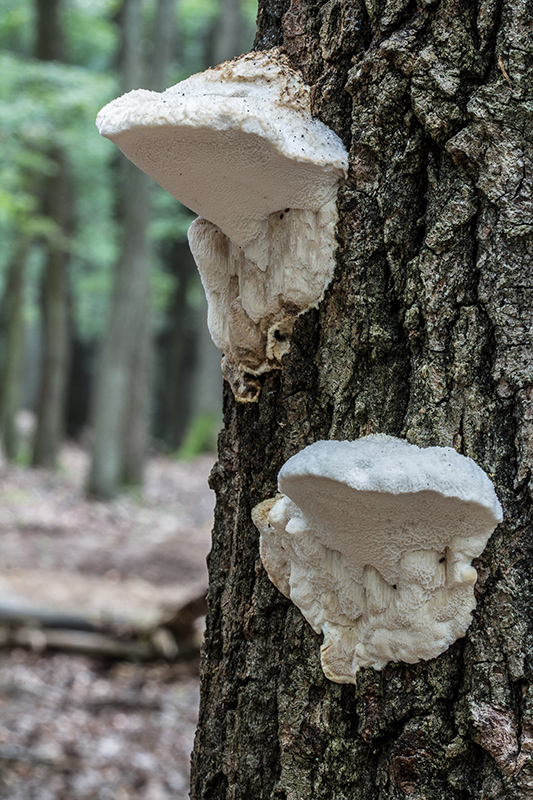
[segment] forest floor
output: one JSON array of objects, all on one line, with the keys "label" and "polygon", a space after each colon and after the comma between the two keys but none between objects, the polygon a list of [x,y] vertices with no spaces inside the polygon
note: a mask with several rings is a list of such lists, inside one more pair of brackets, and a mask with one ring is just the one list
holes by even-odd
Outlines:
[{"label": "forest floor", "polygon": [[[64,449],[58,471],[37,470],[0,464],[0,608],[39,607],[55,612],[94,617],[99,614],[125,620],[144,619],[148,624],[166,608],[175,608],[207,586],[205,559],[209,548],[214,500],[206,482],[215,457],[209,455],[186,463],[160,457],[149,459],[144,492],[124,494],[109,504],[88,499],[83,495],[88,456],[72,443]],[[0,797],[16,800],[180,800],[188,797],[189,761],[197,716],[198,696],[198,659],[142,662],[107,660],[101,657],[44,651],[38,635],[30,647],[0,648]]]}]

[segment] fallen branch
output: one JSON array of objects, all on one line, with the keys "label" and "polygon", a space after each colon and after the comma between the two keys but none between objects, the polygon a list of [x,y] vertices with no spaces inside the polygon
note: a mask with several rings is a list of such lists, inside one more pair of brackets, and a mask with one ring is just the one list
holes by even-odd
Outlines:
[{"label": "fallen branch", "polygon": [[114,659],[141,661],[148,661],[162,658],[169,661],[196,656],[199,652],[202,636],[195,623],[205,612],[205,592],[178,608],[164,611],[157,623],[147,626],[146,621],[130,618],[119,621],[59,612],[55,610],[22,606],[18,608],[0,604],[0,647],[24,647],[38,652],[56,650]]}]

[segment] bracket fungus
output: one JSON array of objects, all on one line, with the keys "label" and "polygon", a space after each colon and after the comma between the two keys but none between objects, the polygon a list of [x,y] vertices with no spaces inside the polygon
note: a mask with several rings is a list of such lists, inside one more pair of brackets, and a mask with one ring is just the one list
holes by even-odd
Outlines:
[{"label": "bracket fungus", "polygon": [[280,495],[255,506],[253,520],[261,534],[261,557],[269,577],[279,590],[297,605],[316,632],[324,635],[320,658],[326,678],[339,683],[354,683],[361,666],[380,670],[391,660],[412,663],[437,657],[467,631],[475,604],[473,586],[478,576],[470,561],[481,554],[494,528],[502,519],[502,510],[489,477],[472,460],[447,447],[421,448],[387,435],[371,435],[355,441],[320,441],[305,448],[286,462],[278,476]]},{"label": "bracket fungus", "polygon": [[189,241],[208,299],[208,325],[214,342],[224,354],[223,369],[236,397],[243,402],[256,400],[259,394],[258,375],[278,367],[287,349],[295,317],[319,303],[333,274],[334,262],[337,190],[347,171],[347,153],[341,140],[332,130],[311,115],[310,90],[279,49],[265,52],[250,53],[193,76],[161,93],[136,89],[105,106],[96,117],[99,133],[115,142],[127,157],[181,202],[200,215],[190,226]]}]

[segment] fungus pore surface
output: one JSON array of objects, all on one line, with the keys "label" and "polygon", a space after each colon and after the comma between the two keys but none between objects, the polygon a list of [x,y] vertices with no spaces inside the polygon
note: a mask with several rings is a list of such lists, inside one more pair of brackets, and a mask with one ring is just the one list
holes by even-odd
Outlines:
[{"label": "fungus pore surface", "polygon": [[325,676],[338,683],[354,683],[361,666],[380,670],[391,660],[412,663],[436,657],[467,631],[475,604],[473,589],[477,574],[470,561],[481,554],[494,528],[502,519],[502,510],[489,477],[471,460],[446,447],[420,448],[397,438],[374,434],[354,442],[324,441],[315,443],[289,459],[278,474],[281,494],[254,507],[253,520],[261,534],[261,557],[272,583],[298,606],[315,631],[324,635],[320,656]]},{"label": "fungus pore surface", "polygon": [[207,295],[209,328],[214,342],[224,353],[223,368],[237,398],[244,402],[258,399],[260,373],[278,367],[287,349],[295,317],[319,303],[334,271],[336,193],[348,167],[346,149],[335,133],[311,115],[309,88],[278,49],[266,52],[250,53],[191,77],[161,93],[135,89],[104,107],[97,117],[98,132],[115,142],[129,159],[199,216],[189,228],[189,242]]}]

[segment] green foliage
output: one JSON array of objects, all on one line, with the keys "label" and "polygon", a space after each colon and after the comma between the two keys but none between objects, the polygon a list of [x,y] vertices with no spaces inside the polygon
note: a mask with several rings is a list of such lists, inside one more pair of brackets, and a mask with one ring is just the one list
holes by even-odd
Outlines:
[{"label": "green foliage", "polygon": [[257,15],[257,0],[242,0],[242,4],[241,6],[244,18],[252,33],[255,31],[255,27]]},{"label": "green foliage", "polygon": [[153,200],[153,217],[150,226],[149,234],[151,242],[155,245],[159,242],[170,240],[185,241],[188,229],[195,215],[165,191],[156,185]]},{"label": "green foliage", "polygon": [[83,66],[92,71],[100,73],[113,71],[115,58],[119,43],[118,29],[113,20],[120,6],[119,0],[69,0],[65,4],[62,19],[62,25],[65,36],[67,55],[67,62]]},{"label": "green foliage", "polygon": [[[9,259],[13,241],[21,237],[31,241],[33,248],[41,248],[59,234],[50,218],[43,214],[39,204],[39,189],[55,168],[50,149],[60,146],[68,157],[74,186],[72,235],[66,244],[71,254],[74,322],[82,339],[91,339],[100,335],[107,318],[113,282],[113,269],[118,256],[118,234],[115,216],[115,185],[114,166],[119,155],[114,145],[98,136],[93,122],[98,110],[120,92],[114,71],[119,43],[115,19],[121,0],[65,0],[62,18],[68,64],[41,62],[31,58],[34,41],[35,11],[31,0],[0,0],[0,132],[0,234],[3,244],[0,253],[0,281]],[[177,57],[171,68],[171,83],[205,67],[212,32],[220,11],[220,0],[180,0],[176,4]],[[149,233],[154,252],[158,251],[158,244],[166,239],[184,240],[193,215],[157,186],[154,195],[154,214]],[[154,257],[154,310],[160,319],[174,286]],[[156,9],[156,0],[147,0],[144,4],[147,34],[146,51],[150,50],[150,33]],[[255,15],[256,0],[243,0],[243,11],[250,22]]]},{"label": "green foliage", "polygon": [[0,0],[0,45],[5,49],[18,54],[29,54],[33,45],[34,33],[34,3],[27,0]]},{"label": "green foliage", "polygon": [[[104,294],[108,295],[110,281],[103,278],[102,271],[109,271],[116,257],[115,227],[112,221],[114,196],[110,170],[111,159],[115,157],[114,148],[97,134],[94,121],[98,109],[116,94],[115,80],[109,75],[96,73],[85,68],[53,63],[45,63],[5,53],[0,55],[0,71],[2,78],[0,85],[0,236],[8,244],[19,236],[31,240],[35,247],[41,247],[51,240],[57,241],[58,232],[50,218],[43,214],[39,206],[39,194],[43,181],[53,173],[54,161],[49,155],[57,146],[65,152],[72,171],[73,185],[74,236],[65,244],[71,251],[74,284],[98,273],[95,286],[105,286]],[[98,331],[94,323],[94,298],[84,292],[75,292],[74,307],[82,336],[93,335]],[[0,255],[0,272],[5,269],[10,250],[8,245]]]},{"label": "green foliage", "polygon": [[[210,62],[209,52],[214,30],[221,12],[222,5],[221,0],[181,0],[178,4],[177,22],[179,35],[179,49],[178,70],[174,82],[184,79],[194,73],[204,70]],[[241,0],[241,9],[248,32],[248,44],[244,46],[244,50],[251,48],[253,41],[257,8],[257,0]]]},{"label": "green foliage", "polygon": [[178,27],[180,39],[180,46],[182,55],[180,61],[180,77],[176,80],[181,80],[196,72],[203,70],[208,62],[207,52],[213,26],[216,21],[219,11],[219,5],[218,0],[181,0],[178,9]]},{"label": "green foliage", "polygon": [[[0,251],[0,303],[7,266],[22,241],[27,244],[26,319],[33,327],[38,323],[39,285],[48,244],[59,243],[69,251],[71,306],[76,336],[85,341],[100,339],[108,318],[120,243],[120,221],[117,217],[117,163],[121,157],[115,145],[99,136],[93,123],[100,108],[120,93],[117,68],[120,45],[117,18],[123,0],[64,0],[60,14],[66,63],[44,62],[34,59],[36,17],[36,0],[0,0]],[[184,240],[193,215],[159,187],[154,187],[153,214],[149,232],[153,266],[151,277],[153,327],[157,332],[166,326],[171,299],[180,279],[166,271],[159,254],[169,251],[164,242]],[[169,86],[206,67],[223,0],[175,0],[176,45],[168,79]],[[72,227],[66,235],[42,209],[42,189],[58,167],[54,152],[64,153],[71,173],[72,193]],[[202,416],[192,423],[183,452],[192,455],[214,446],[216,422]],[[144,0],[143,9],[145,32],[141,58],[148,62],[153,48],[153,32],[157,0]],[[251,30],[256,13],[256,0],[242,0],[243,10]],[[198,304],[198,280],[186,295],[189,308]]]},{"label": "green foliage", "polygon": [[216,443],[218,431],[218,420],[211,414],[201,414],[192,418],[187,430],[183,443],[177,452],[177,457],[184,460],[190,460],[203,453],[212,452],[216,452]]}]

